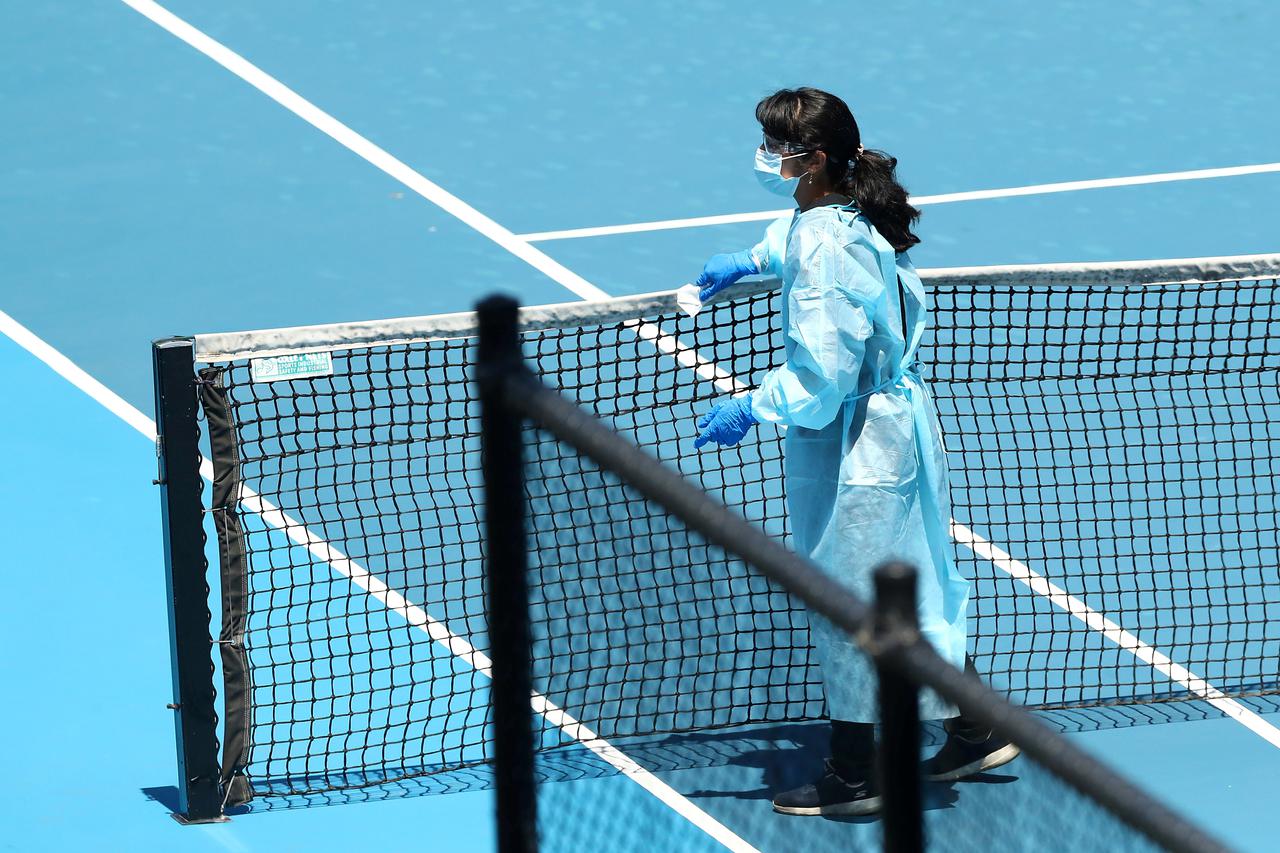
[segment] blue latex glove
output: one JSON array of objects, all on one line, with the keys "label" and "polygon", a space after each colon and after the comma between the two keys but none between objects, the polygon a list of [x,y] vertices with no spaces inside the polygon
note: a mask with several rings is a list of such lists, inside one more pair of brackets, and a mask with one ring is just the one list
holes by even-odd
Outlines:
[{"label": "blue latex glove", "polygon": [[702,272],[694,282],[699,288],[699,299],[705,302],[717,293],[736,282],[744,276],[757,274],[759,270],[750,250],[744,250],[736,253],[714,255],[706,263]]},{"label": "blue latex glove", "polygon": [[695,447],[699,448],[711,441],[724,446],[735,445],[743,439],[749,430],[757,421],[751,410],[751,395],[743,395],[716,404],[710,412],[702,416],[696,424],[701,433],[695,441]]}]

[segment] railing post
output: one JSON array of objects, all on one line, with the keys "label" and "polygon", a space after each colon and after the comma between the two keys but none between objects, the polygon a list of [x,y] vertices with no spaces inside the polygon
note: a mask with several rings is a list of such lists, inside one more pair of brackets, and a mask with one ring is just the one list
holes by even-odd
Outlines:
[{"label": "railing post", "polygon": [[874,642],[880,653],[876,659],[881,727],[878,762],[882,792],[884,848],[889,853],[922,853],[924,846],[920,758],[919,686],[887,665],[885,657],[891,657],[896,649],[911,645],[919,638],[916,597],[916,571],[905,563],[888,563],[877,568],[874,576],[876,596],[874,622]]},{"label": "railing post", "polygon": [[522,435],[522,418],[505,405],[505,379],[522,366],[518,324],[518,304],[508,297],[493,296],[477,304],[479,333],[476,367],[481,413],[482,464],[485,495],[485,536],[489,642],[492,667],[491,697],[499,853],[535,853],[537,845],[530,626]]},{"label": "railing post", "polygon": [[217,749],[214,674],[204,531],[193,341],[188,339],[157,340],[153,345],[158,468],[161,497],[171,662],[177,747],[179,809],[174,817],[185,824],[223,821]]}]

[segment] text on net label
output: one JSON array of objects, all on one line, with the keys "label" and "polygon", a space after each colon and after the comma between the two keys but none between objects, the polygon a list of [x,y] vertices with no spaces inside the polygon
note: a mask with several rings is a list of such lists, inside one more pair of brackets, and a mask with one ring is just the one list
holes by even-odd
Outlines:
[{"label": "text on net label", "polygon": [[331,354],[327,352],[312,352],[251,359],[251,373],[253,382],[266,382],[331,375],[333,371]]}]

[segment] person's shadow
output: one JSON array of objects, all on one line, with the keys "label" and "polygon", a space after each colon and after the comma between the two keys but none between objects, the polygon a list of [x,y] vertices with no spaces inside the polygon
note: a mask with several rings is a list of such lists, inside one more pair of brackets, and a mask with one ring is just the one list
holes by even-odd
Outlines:
[{"label": "person's shadow", "polygon": [[[811,783],[821,771],[824,759],[828,756],[829,725],[822,723],[805,723],[761,728],[748,733],[737,731],[694,733],[677,737],[682,753],[718,754],[727,764],[758,769],[760,783],[758,787],[728,791],[702,789],[688,792],[694,798],[728,798],[746,800],[770,800],[777,792],[790,790]],[[961,787],[968,785],[1003,785],[1018,781],[1019,776],[1005,773],[981,773],[957,782],[923,784],[923,809],[928,810],[953,809],[961,798]],[[926,727],[921,740],[926,747],[942,743],[941,731]],[[876,821],[878,817],[832,816],[826,819],[839,822],[867,823]]]}]

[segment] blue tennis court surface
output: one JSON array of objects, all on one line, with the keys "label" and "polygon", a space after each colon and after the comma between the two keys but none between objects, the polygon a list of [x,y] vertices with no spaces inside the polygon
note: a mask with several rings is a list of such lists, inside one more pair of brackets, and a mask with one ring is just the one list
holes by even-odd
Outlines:
[{"label": "blue tennis court surface", "polygon": [[[385,849],[490,850],[493,845],[490,782],[479,769],[372,802],[263,809],[218,826],[180,827],[170,819],[175,771],[155,450],[144,435],[153,405],[148,341],[165,335],[466,311],[481,295],[502,288],[529,305],[577,300],[586,285],[615,296],[674,288],[696,275],[707,255],[755,243],[766,220],[707,225],[685,220],[774,209],[750,173],[756,100],[778,87],[809,83],[848,99],[868,144],[899,156],[904,183],[927,202],[914,261],[921,267],[1211,256],[1274,252],[1280,217],[1280,102],[1274,4],[1246,1],[1213,8],[1198,3],[914,4],[850,9],[849,4],[589,3],[436,9],[409,2],[286,4],[62,0],[7,8],[0,19],[3,100],[0,265],[0,378],[8,394],[0,434],[6,457],[0,528],[11,583],[0,621],[5,682],[0,744],[18,784],[0,809],[7,849],[351,850],[378,838]],[[1248,724],[1204,703],[1181,703],[1057,717],[1070,736],[1243,850],[1269,850],[1278,827],[1268,796],[1280,771],[1280,714],[1262,702]],[[876,826],[789,823],[769,813],[769,792],[804,779],[823,749],[815,726],[793,725],[637,748],[634,757],[705,813],[764,852],[796,844],[796,833],[844,831],[872,840]],[[598,849],[723,849],[687,818],[585,755],[568,754],[544,796],[547,831],[565,847]],[[1127,185],[1032,189],[955,201],[949,194],[1148,176]],[[438,674],[459,664],[425,641],[419,664]],[[609,233],[524,241],[519,235],[601,227]],[[998,794],[995,784],[964,789],[972,803]],[[776,760],[782,747],[810,762],[797,767]],[[266,97],[260,71],[288,88]],[[524,244],[546,254],[530,263],[514,254]]]}]

